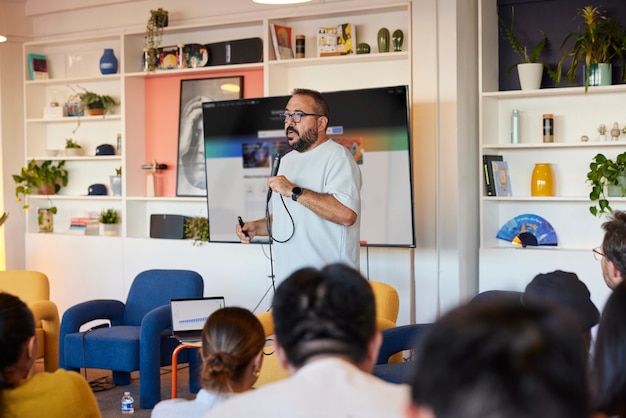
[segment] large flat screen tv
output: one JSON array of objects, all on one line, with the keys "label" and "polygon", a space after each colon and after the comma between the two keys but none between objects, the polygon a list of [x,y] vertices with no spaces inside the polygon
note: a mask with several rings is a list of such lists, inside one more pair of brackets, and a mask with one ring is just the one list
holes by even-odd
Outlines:
[{"label": "large flat screen tv", "polygon": [[[411,247],[415,246],[409,111],[409,99],[407,85],[323,93],[329,104],[330,112],[328,135],[351,150],[362,172],[362,189],[361,240],[363,245]],[[210,229],[209,242],[239,242],[234,230],[239,215],[246,221],[264,218],[267,193],[267,180],[270,174],[273,155],[290,151],[279,115],[284,109],[291,96],[275,96],[203,103],[203,112],[208,214]]]}]

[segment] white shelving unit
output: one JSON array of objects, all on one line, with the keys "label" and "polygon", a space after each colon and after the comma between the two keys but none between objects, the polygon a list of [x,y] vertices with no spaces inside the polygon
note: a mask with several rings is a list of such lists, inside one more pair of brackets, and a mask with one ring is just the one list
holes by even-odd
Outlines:
[{"label": "white shelving unit", "polygon": [[[601,123],[610,126],[617,121],[622,128],[626,123],[626,118],[620,108],[626,97],[626,85],[591,87],[586,94],[583,87],[564,87],[525,91],[498,91],[497,21],[496,6],[494,1],[481,0],[479,4],[481,46],[480,139],[481,154],[498,154],[508,163],[513,197],[487,197],[481,187],[480,220],[480,290],[511,288],[520,291],[538,273],[558,269],[573,271],[586,283],[600,307],[606,294],[599,267],[590,250],[601,243],[603,233],[601,226],[603,219],[592,216],[589,211],[590,202],[588,196],[591,189],[585,180],[591,160],[598,152],[612,158],[626,148],[626,136],[622,135],[617,142],[600,141],[597,128]],[[554,227],[559,241],[557,247],[532,247],[520,248],[495,237],[499,230],[511,218],[524,213],[533,213],[545,218]],[[531,174],[536,163],[551,163],[555,181],[555,197],[532,197],[530,191]],[[542,143],[542,116],[545,112],[555,114],[555,143]],[[517,108],[521,115],[521,144],[510,144],[511,112]],[[611,199],[613,209],[626,209],[626,199]],[[482,159],[478,164],[482,184]],[[583,135],[590,137],[588,142],[580,141]]]},{"label": "white shelving unit", "polygon": [[[262,274],[267,267],[267,258],[254,249],[240,246],[210,244],[200,249],[192,246],[191,242],[149,239],[150,213],[172,213],[190,216],[207,216],[206,199],[174,196],[146,197],[146,172],[139,167],[149,161],[146,149],[152,139],[146,135],[146,93],[151,80],[170,77],[208,77],[223,71],[261,71],[263,75],[263,91],[265,95],[287,95],[295,86],[330,91],[406,84],[412,87],[411,2],[400,2],[354,10],[340,10],[331,7],[327,13],[277,15],[272,18],[229,20],[216,24],[170,27],[165,29],[161,46],[191,43],[209,43],[256,37],[263,40],[263,62],[144,73],[142,66],[144,32],[122,32],[117,35],[98,36],[52,41],[37,41],[24,44],[24,63],[29,53],[46,55],[51,79],[30,81],[26,65],[24,69],[25,105],[25,160],[64,159],[69,172],[69,184],[59,195],[49,196],[59,212],[54,218],[54,234],[37,233],[36,208],[49,206],[48,197],[31,195],[26,234],[27,267],[47,271],[51,277],[63,277],[63,286],[77,284],[75,292],[54,295],[61,310],[72,304],[102,294],[122,298],[128,285],[114,280],[105,293],[91,285],[84,289],[77,289],[84,278],[96,276],[95,282],[103,283],[121,275],[132,277],[133,273],[153,266],[156,259],[163,265],[204,270],[209,265],[240,277],[251,274]],[[71,91],[69,86],[80,86],[118,99],[122,104],[106,117],[80,117],[80,129],[74,132],[79,118],[45,119],[42,110],[52,99],[63,103]],[[352,22],[356,27],[356,41],[370,43],[372,54],[318,58],[316,48],[317,27]],[[111,207],[121,211],[122,227],[119,237],[81,236],[68,233],[70,217],[83,216],[86,211],[99,211]],[[293,34],[306,34],[306,57],[302,59],[275,60],[270,33],[271,22],[292,26]],[[404,33],[403,52],[377,53],[377,31],[384,26],[390,30],[401,29]],[[122,196],[86,196],[88,186],[95,183],[108,184],[117,167],[122,167]],[[62,149],[67,136],[77,140],[86,150],[84,157],[47,157],[46,149]],[[100,75],[99,61],[105,48],[112,48],[119,62],[117,75]],[[95,157],[95,147],[106,142],[115,146],[118,132],[122,134],[122,153],[111,157]],[[232,260],[241,256],[246,253],[245,272],[233,269]],[[264,294],[267,284],[265,278],[251,287],[251,295]],[[102,253],[111,258],[111,262],[102,261]],[[71,263],[65,252],[71,248]]]}]

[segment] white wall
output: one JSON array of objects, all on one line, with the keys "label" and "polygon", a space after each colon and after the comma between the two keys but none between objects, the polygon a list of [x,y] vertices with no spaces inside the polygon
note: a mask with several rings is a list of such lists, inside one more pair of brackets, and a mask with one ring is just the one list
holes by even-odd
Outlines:
[{"label": "white wall", "polygon": [[[390,283],[401,291],[401,308],[400,323],[432,321],[441,312],[476,292],[478,279],[477,254],[478,219],[477,214],[478,188],[474,163],[477,159],[477,71],[476,0],[413,0],[412,44],[414,57],[411,88],[412,98],[415,205],[417,247],[414,252],[415,284],[410,281],[412,251],[407,249],[370,249],[368,269],[362,271],[372,279]],[[357,9],[365,5],[379,5],[379,0],[315,0],[308,4],[288,7],[258,5],[249,0],[231,0],[227,2],[192,0],[183,2],[171,0],[153,1],[85,0],[27,0],[10,11],[23,14],[15,20],[32,19],[30,34],[36,39],[41,39],[143,29],[151,8],[161,7],[170,10],[170,25],[220,22],[252,16],[270,16],[279,11]],[[39,267],[53,270],[59,284],[53,292],[69,303],[73,301],[72,286],[89,286],[89,278],[80,279],[71,275],[71,264],[60,264],[53,259],[24,261],[23,225],[18,228],[6,228],[8,242],[15,243],[15,250],[8,260],[9,268]],[[222,282],[223,289],[248,306],[260,296],[246,286],[239,267],[232,267],[243,256],[258,257],[239,247],[226,246],[207,250],[221,255],[214,265],[197,265],[218,277],[226,277]],[[4,154],[3,169],[6,207],[11,199],[13,186],[7,184],[7,176],[16,169],[7,160],[14,162],[23,158],[23,151],[7,146],[9,139],[23,138],[20,126],[14,126],[9,133],[4,128],[2,135]],[[3,110],[6,106],[5,91],[22,85],[22,78],[20,73],[8,82],[3,76],[1,85]],[[136,272],[129,268],[109,283],[117,289],[124,288]],[[142,261],[141,265],[150,265],[151,253],[147,247],[146,254],[136,256]],[[237,277],[238,286],[225,284],[231,277]],[[5,62],[5,52],[0,49],[0,61]],[[264,272],[253,271],[250,275],[258,275]],[[64,276],[73,277],[66,283]],[[247,292],[238,297],[235,292]],[[101,283],[92,287],[100,289]],[[414,298],[414,308],[409,307]]]}]

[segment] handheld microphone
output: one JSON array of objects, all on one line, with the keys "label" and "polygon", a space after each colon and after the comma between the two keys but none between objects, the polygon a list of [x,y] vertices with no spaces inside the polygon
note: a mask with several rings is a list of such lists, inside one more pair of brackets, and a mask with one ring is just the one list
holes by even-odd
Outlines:
[{"label": "handheld microphone", "polygon": [[[278,173],[279,168],[280,164],[280,158],[281,158],[279,154],[275,154],[272,165],[271,175],[272,177],[277,175]],[[271,187],[268,191],[267,196],[267,201],[268,203],[270,199],[272,194],[272,190]]]}]

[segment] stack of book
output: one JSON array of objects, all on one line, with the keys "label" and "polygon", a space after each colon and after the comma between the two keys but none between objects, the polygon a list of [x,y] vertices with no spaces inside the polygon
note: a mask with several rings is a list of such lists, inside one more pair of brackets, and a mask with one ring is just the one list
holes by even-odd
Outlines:
[{"label": "stack of book", "polygon": [[76,217],[70,219],[70,227],[69,229],[71,233],[81,234],[88,235],[98,235],[99,226],[99,222],[97,218],[80,217]]}]

